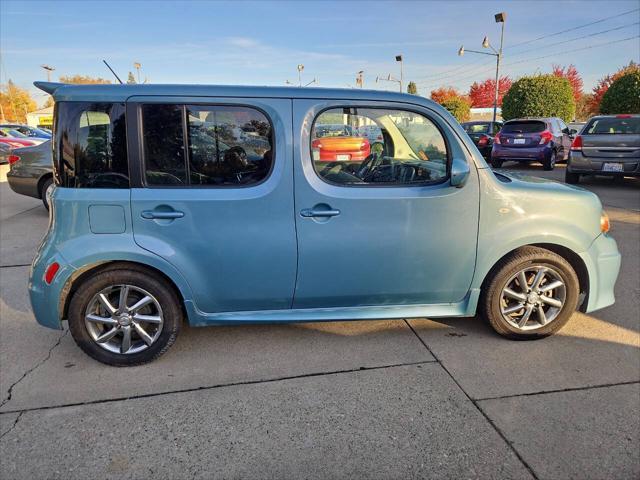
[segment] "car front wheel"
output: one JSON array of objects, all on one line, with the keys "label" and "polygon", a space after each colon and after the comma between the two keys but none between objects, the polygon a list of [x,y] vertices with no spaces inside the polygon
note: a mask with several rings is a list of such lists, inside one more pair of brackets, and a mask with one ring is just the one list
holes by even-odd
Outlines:
[{"label": "car front wheel", "polygon": [[480,307],[483,315],[498,334],[515,339],[538,339],[555,333],[566,324],[576,308],[579,295],[579,283],[576,273],[568,262],[556,253],[537,247],[523,247],[505,258],[492,270],[483,291]]},{"label": "car front wheel", "polygon": [[153,276],[141,269],[115,268],[97,273],[84,282],[73,295],[69,309],[69,327],[74,340],[83,351],[93,358],[103,363],[115,366],[130,366],[142,364],[154,360],[165,352],[175,342],[182,320],[182,310],[175,292],[165,280],[157,276]]}]

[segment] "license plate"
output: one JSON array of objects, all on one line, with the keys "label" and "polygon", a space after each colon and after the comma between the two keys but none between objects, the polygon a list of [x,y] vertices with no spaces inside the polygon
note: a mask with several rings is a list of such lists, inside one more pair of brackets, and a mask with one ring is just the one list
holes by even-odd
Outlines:
[{"label": "license plate", "polygon": [[336,155],[336,160],[339,161],[349,161],[351,158],[351,156],[347,154],[340,154]]},{"label": "license plate", "polygon": [[517,138],[512,142],[515,144],[525,144],[526,140],[527,139],[521,138]]},{"label": "license plate", "polygon": [[602,170],[608,172],[622,172],[624,171],[622,163],[618,163],[606,162],[603,165]]}]

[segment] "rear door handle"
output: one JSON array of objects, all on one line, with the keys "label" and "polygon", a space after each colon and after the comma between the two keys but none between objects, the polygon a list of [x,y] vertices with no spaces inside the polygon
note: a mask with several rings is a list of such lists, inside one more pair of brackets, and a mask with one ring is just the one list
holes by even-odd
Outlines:
[{"label": "rear door handle", "polygon": [[184,212],[178,211],[156,211],[146,210],[141,213],[142,218],[147,219],[175,219],[184,217]]},{"label": "rear door handle", "polygon": [[300,213],[301,216],[306,218],[317,217],[331,217],[335,216],[340,215],[340,210],[335,209],[327,210],[302,209]]}]

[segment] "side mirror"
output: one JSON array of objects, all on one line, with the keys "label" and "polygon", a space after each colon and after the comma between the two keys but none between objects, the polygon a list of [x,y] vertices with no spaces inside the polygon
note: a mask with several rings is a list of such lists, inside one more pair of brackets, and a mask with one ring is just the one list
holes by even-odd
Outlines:
[{"label": "side mirror", "polygon": [[579,131],[575,129],[571,129],[569,132],[569,133],[571,136],[575,136],[578,132]]},{"label": "side mirror", "polygon": [[451,172],[451,178],[450,182],[452,186],[459,188],[465,185],[470,173],[470,169],[468,163],[463,159],[458,158],[454,158],[452,163]]}]

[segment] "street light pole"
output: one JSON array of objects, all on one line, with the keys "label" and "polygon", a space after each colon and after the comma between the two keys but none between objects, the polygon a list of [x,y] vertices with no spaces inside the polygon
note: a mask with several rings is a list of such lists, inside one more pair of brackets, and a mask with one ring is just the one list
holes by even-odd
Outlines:
[{"label": "street light pole", "polygon": [[47,73],[47,81],[50,82],[51,80],[51,72],[55,70],[55,68],[51,66],[44,64],[40,66],[42,67],[41,68],[45,69]]},{"label": "street light pole", "polygon": [[302,72],[304,69],[304,65],[302,64],[298,64],[297,66],[299,81],[299,87],[302,87],[302,83],[301,76]]},{"label": "street light pole", "polygon": [[401,54],[399,56],[398,54],[395,58],[397,62],[400,62],[400,93],[404,92],[403,91],[403,58]]},{"label": "street light pole", "polygon": [[506,13],[502,12],[495,15],[495,20],[497,23],[501,23],[501,38],[499,50],[496,57],[496,69],[495,86],[494,99],[493,120],[494,125],[496,121],[498,103],[499,91],[499,72],[503,49],[504,31],[506,17]]},{"label": "street light pole", "polygon": [[494,53],[465,49],[462,45],[458,51],[458,55],[463,56],[465,52],[495,56],[496,58],[496,69],[495,82],[494,97],[493,118],[493,122],[496,122],[499,91],[499,73],[500,63],[502,58],[505,22],[506,18],[506,12],[502,12],[494,15],[496,23],[502,23],[501,30],[501,38],[499,50],[497,52],[491,45],[487,36],[483,39],[482,46],[484,48],[490,48]]}]

